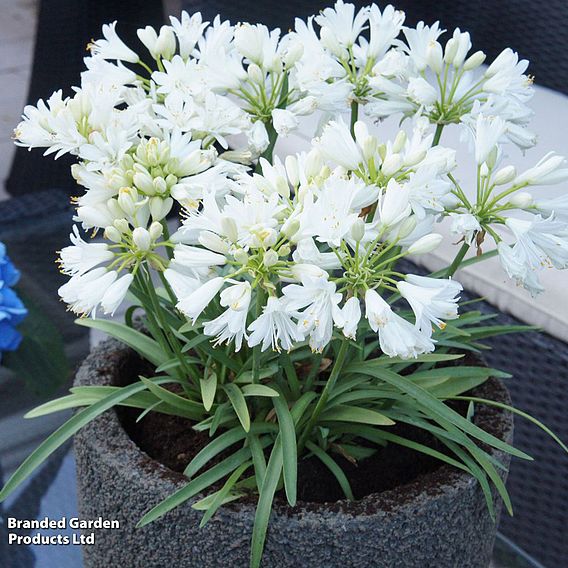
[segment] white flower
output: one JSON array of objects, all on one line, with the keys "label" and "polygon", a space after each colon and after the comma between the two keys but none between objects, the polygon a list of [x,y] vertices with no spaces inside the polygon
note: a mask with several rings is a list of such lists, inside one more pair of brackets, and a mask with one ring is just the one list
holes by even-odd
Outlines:
[{"label": "white flower", "polygon": [[450,231],[464,239],[464,242],[471,245],[476,235],[481,229],[478,219],[470,213],[450,213],[449,217],[450,217],[452,221]]},{"label": "white flower", "polygon": [[178,299],[185,298],[195,291],[202,283],[198,276],[198,274],[195,270],[187,268],[173,260],[172,260],[167,268],[164,272],[164,276]]},{"label": "white flower", "polygon": [[264,351],[270,348],[277,351],[284,348],[287,352],[292,348],[295,342],[304,340],[304,336],[292,319],[290,310],[283,299],[273,297],[269,297],[262,314],[254,321],[249,325],[248,329],[251,333],[248,339],[248,346],[253,347],[262,343],[261,351]]},{"label": "white flower", "polygon": [[318,24],[323,28],[327,29],[336,41],[343,47],[348,47],[354,44],[368,19],[368,12],[369,8],[364,7],[355,15],[355,6],[349,3],[345,3],[341,0],[337,0],[333,8],[329,7],[325,8],[315,19]]},{"label": "white flower", "polygon": [[399,34],[404,22],[405,16],[404,12],[397,10],[391,5],[387,5],[384,9],[382,13],[376,4],[370,5],[369,18],[370,40],[366,52],[366,57],[375,60],[382,57],[391,46]]},{"label": "white flower", "polygon": [[93,54],[98,55],[105,59],[123,60],[132,63],[138,63],[139,57],[134,51],[127,47],[124,43],[118,36],[115,29],[117,22],[115,21],[110,24],[104,24],[102,27],[102,32],[105,39],[100,39],[89,45]]},{"label": "white flower", "polygon": [[206,335],[216,336],[216,344],[228,343],[234,339],[235,343],[235,350],[239,351],[242,345],[243,338],[246,336],[246,321],[251,298],[251,287],[249,282],[245,281],[234,285],[222,291],[220,297],[220,302],[222,306],[227,308],[223,313],[212,321],[204,322],[203,330]]},{"label": "white flower", "polygon": [[248,138],[249,149],[256,155],[262,154],[267,148],[269,144],[269,137],[265,126],[262,121],[258,120],[253,125],[247,134]]},{"label": "white flower", "polygon": [[486,80],[482,87],[484,91],[499,94],[503,94],[507,91],[524,96],[529,96],[530,84],[527,78],[524,74],[529,64],[527,60],[519,60],[517,53],[512,51],[510,48],[505,48],[487,69],[485,73]]},{"label": "white flower", "polygon": [[276,108],[272,112],[272,116],[273,126],[277,133],[282,136],[287,136],[289,133],[297,128],[299,124],[297,117],[291,112],[289,110]]},{"label": "white flower", "polygon": [[188,268],[201,268],[215,266],[223,266],[226,262],[226,256],[208,250],[197,247],[181,244],[177,244],[174,250],[174,258],[177,263]]},{"label": "white flower", "polygon": [[316,142],[315,146],[325,158],[327,158],[349,170],[356,170],[362,162],[363,158],[360,150],[353,138],[347,126],[341,118],[340,120],[330,122],[325,128],[320,138]]},{"label": "white flower", "polygon": [[568,193],[552,199],[539,200],[534,203],[537,210],[543,213],[547,216],[553,215],[555,219],[560,220],[563,222],[568,223]]},{"label": "white flower", "polygon": [[412,255],[417,255],[426,254],[436,249],[441,243],[443,239],[443,235],[436,233],[429,233],[419,238],[408,246],[408,253]]},{"label": "white flower", "polygon": [[110,285],[104,294],[101,300],[101,306],[105,314],[113,315],[123,301],[134,278],[132,274],[128,273],[120,277]]},{"label": "white flower", "polygon": [[525,289],[529,291],[533,298],[544,291],[544,287],[539,282],[536,270],[527,265],[523,258],[511,247],[502,241],[498,245],[499,258],[504,269],[510,278],[514,279],[518,285],[522,285]]},{"label": "white flower", "polygon": [[390,357],[415,358],[419,355],[434,350],[434,342],[429,336],[420,332],[418,328],[394,312],[386,301],[374,290],[367,290],[365,295],[366,317],[372,330],[378,333],[381,350]]},{"label": "white flower", "polygon": [[416,325],[425,335],[432,335],[432,323],[444,330],[445,324],[443,320],[454,319],[458,318],[458,295],[463,287],[456,281],[449,279],[438,279],[408,274],[405,281],[400,281],[397,286],[401,294],[410,304],[416,317]]},{"label": "white flower", "polygon": [[568,267],[568,226],[562,222],[556,221],[551,217],[544,219],[539,215],[534,215],[531,220],[510,218],[506,219],[506,225],[513,233],[517,241],[513,247],[513,253],[526,265],[533,269],[537,269],[552,265],[558,269],[564,269]]},{"label": "white flower", "polygon": [[504,134],[506,129],[506,123],[502,118],[493,116],[486,116],[479,113],[475,127],[475,158],[478,165],[482,164],[488,159],[489,155]]},{"label": "white flower", "polygon": [[345,336],[351,339],[355,340],[358,326],[362,315],[359,298],[351,297],[346,301],[344,305],[335,316],[335,322],[337,326],[342,329]]},{"label": "white flower", "polygon": [[201,285],[197,289],[187,296],[181,299],[175,306],[194,323],[199,316],[221,289],[226,281],[221,277],[215,277]]},{"label": "white flower", "polygon": [[309,344],[313,351],[321,352],[331,339],[333,332],[333,323],[338,311],[337,305],[341,301],[342,295],[336,292],[336,285],[328,281],[326,277],[315,278],[308,276],[302,277],[302,285],[292,284],[283,288],[282,292],[287,299],[287,308],[293,311],[298,319],[298,328],[302,334],[310,336]]},{"label": "white flower", "polygon": [[438,91],[422,77],[411,77],[408,83],[408,94],[411,99],[421,105],[428,107],[434,104],[438,98]]},{"label": "white flower", "polygon": [[180,55],[185,59],[191,55],[196,45],[208,23],[202,21],[202,16],[200,12],[194,13],[191,17],[186,11],[182,11],[180,20],[170,16],[170,21],[173,29],[178,39]]},{"label": "white flower", "polygon": [[70,239],[73,245],[65,247],[60,252],[61,269],[64,274],[73,275],[81,275],[102,263],[110,261],[114,258],[114,254],[105,243],[86,243],[80,236],[77,226],[74,226]]},{"label": "white flower", "polygon": [[238,52],[252,62],[258,65],[261,69],[274,70],[278,70],[280,61],[277,55],[278,40],[280,32],[280,29],[269,31],[267,27],[261,24],[252,25],[248,23],[243,23],[235,26],[234,37],[234,43]]},{"label": "white flower", "polygon": [[406,38],[408,44],[408,48],[404,48],[408,53],[418,71],[423,71],[427,66],[428,49],[431,44],[436,41],[443,31],[439,29],[439,22],[435,22],[432,26],[426,26],[422,21],[418,23],[416,28],[403,27],[403,32]]},{"label": "white flower", "polygon": [[378,213],[378,217],[382,226],[387,227],[391,227],[399,223],[411,214],[411,208],[409,202],[409,188],[407,184],[400,184],[392,177],[388,183],[386,188],[380,198],[377,209]]},{"label": "white flower", "polygon": [[568,180],[568,168],[562,166],[566,166],[566,159],[562,156],[558,155],[553,152],[549,152],[535,165],[517,176],[513,182],[513,185],[553,185]]},{"label": "white flower", "polygon": [[96,315],[96,309],[107,291],[117,278],[117,271],[108,271],[103,266],[82,274],[73,276],[68,282],[59,288],[58,292],[63,301],[67,303],[73,312],[80,315]]}]

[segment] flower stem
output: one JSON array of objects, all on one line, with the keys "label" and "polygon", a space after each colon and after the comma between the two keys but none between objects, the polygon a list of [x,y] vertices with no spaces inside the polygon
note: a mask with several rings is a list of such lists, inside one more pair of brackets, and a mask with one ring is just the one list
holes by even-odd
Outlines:
[{"label": "flower stem", "polygon": [[432,143],[432,147],[433,147],[438,145],[444,128],[444,124],[438,123],[440,124],[437,124],[435,133],[434,138]]},{"label": "flower stem", "polygon": [[468,243],[464,242],[450,266],[447,269],[445,273],[445,277],[448,278],[454,275],[454,274],[460,266],[462,262],[470,247]]},{"label": "flower stem", "polygon": [[358,114],[359,106],[357,101],[353,100],[351,103],[351,113],[350,130],[353,137],[354,135],[354,126],[358,119]]},{"label": "flower stem", "polygon": [[327,402],[342,369],[349,349],[349,341],[345,338],[341,340],[341,345],[336,359],[330,375],[312,414],[305,428],[300,437],[298,444],[298,450],[301,451],[305,445],[307,440],[316,424],[319,417],[325,408]]}]

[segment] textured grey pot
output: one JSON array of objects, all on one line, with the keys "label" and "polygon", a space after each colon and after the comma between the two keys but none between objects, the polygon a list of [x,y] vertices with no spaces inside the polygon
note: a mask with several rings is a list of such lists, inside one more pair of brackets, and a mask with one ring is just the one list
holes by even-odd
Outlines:
[{"label": "textured grey pot", "polygon": [[[399,490],[396,501],[390,491],[370,495],[354,503],[343,501],[326,504],[299,504],[294,510],[280,504],[272,514],[263,561],[263,568],[486,568],[489,564],[496,528],[488,513],[482,492],[473,477],[443,465],[432,476],[431,490],[424,492],[413,482]],[[254,509],[252,505],[233,504],[222,508],[203,530],[198,528],[201,514],[193,510],[189,501],[147,527],[135,530],[135,524],[147,510],[184,485],[184,478],[151,459],[131,441],[112,410],[90,423],[74,437],[78,476],[79,510],[82,518],[102,518],[120,521],[120,530],[97,530],[95,545],[82,548],[86,568],[247,568],[250,537],[253,525]],[[76,385],[98,385],[121,384],[119,378],[132,360],[132,352],[111,340],[96,348],[78,371]],[[500,413],[497,435],[508,442],[512,440],[513,425],[510,413]],[[483,426],[484,413],[496,412],[479,407],[476,420]],[[508,466],[508,456],[494,451],[493,456]],[[500,386],[501,401],[509,402],[507,390]]]}]

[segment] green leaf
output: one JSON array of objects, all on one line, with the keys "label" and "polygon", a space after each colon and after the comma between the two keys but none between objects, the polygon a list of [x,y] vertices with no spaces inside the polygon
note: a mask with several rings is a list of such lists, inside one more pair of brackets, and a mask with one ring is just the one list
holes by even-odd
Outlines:
[{"label": "green leaf", "polygon": [[281,439],[279,435],[274,444],[263,481],[259,494],[259,498],[256,510],[251,545],[251,555],[250,568],[260,568],[263,550],[274,496],[279,483],[283,465],[283,457],[281,445]]},{"label": "green leaf", "polygon": [[[59,447],[90,421],[135,393],[146,389],[147,385],[143,383],[136,383],[121,389],[76,414],[54,432],[23,462],[6,483],[0,493],[0,502],[5,500],[21,483]],[[162,382],[166,382],[170,379],[165,378]]]},{"label": "green leaf", "polygon": [[346,405],[338,405],[324,412],[320,417],[320,421],[329,421],[352,422],[366,424],[385,426],[389,426],[395,424],[393,420],[380,413],[370,409]]},{"label": "green leaf", "polygon": [[270,397],[274,398],[279,396],[278,392],[272,388],[261,384],[248,384],[242,387],[242,392],[245,397],[255,396],[264,397]]},{"label": "green leaf", "polygon": [[[277,364],[273,363],[266,367],[260,368],[258,371],[258,379],[260,380],[272,377],[278,372],[279,368]],[[234,382],[239,383],[253,383],[253,374],[252,370],[247,370],[241,372],[237,377]]]},{"label": "green leaf", "polygon": [[202,518],[199,527],[202,528],[207,523],[219,508],[226,500],[235,484],[240,478],[243,473],[253,464],[249,461],[242,464],[231,474],[223,486],[215,495],[215,497],[211,504]]},{"label": "green leaf", "polygon": [[250,429],[250,416],[244,396],[240,388],[236,385],[232,383],[229,383],[223,386],[223,387],[228,396],[230,402],[233,407],[238,418],[247,433]]},{"label": "green leaf", "polygon": [[252,456],[254,466],[257,488],[260,488],[265,475],[267,466],[262,445],[260,443],[258,436],[253,432],[249,432],[248,437],[248,441]]},{"label": "green leaf", "polygon": [[337,480],[347,499],[354,500],[354,496],[348,480],[343,471],[331,456],[330,456],[318,446],[308,440],[306,443],[306,447],[330,470]]},{"label": "green leaf", "polygon": [[489,405],[504,409],[510,412],[518,415],[530,421],[540,428],[552,438],[564,451],[568,453],[568,448],[556,434],[540,421],[527,413],[521,410],[506,404],[495,401],[482,398],[466,396],[455,396],[451,399],[462,400],[467,400]]},{"label": "green leaf", "polygon": [[295,506],[297,495],[297,443],[294,422],[289,410],[287,403],[283,397],[273,399],[273,404],[276,411],[280,429],[281,442],[283,455],[283,473],[285,490],[288,502],[291,506]]},{"label": "green leaf", "polygon": [[214,372],[210,372],[206,378],[200,378],[200,385],[203,404],[206,411],[210,410],[214,402],[215,397],[217,388],[217,374]]},{"label": "green leaf", "polygon": [[201,405],[168,390],[143,377],[139,378],[155,396],[177,410],[180,416],[193,420],[201,420],[203,417],[203,410]]},{"label": "green leaf", "polygon": [[145,514],[135,527],[139,528],[152,522],[199,493],[205,489],[231,473],[234,469],[250,459],[250,449],[246,447],[239,450],[205,472],[193,479],[186,485],[169,496]]},{"label": "green leaf", "polygon": [[427,391],[416,385],[406,378],[386,369],[380,368],[366,362],[352,364],[344,371],[348,372],[368,374],[384,381],[409,395],[431,412],[433,418],[441,418],[450,422],[474,437],[496,448],[526,460],[533,461],[532,457],[490,434],[468,421],[462,416],[450,408]]},{"label": "green leaf", "polygon": [[[231,446],[247,437],[247,433],[239,426],[235,427],[221,434],[215,438],[194,456],[184,470],[184,475],[190,478],[194,476],[200,469],[217,456]],[[263,424],[254,423],[251,429],[251,434],[263,434],[277,431],[277,425],[265,423]]]},{"label": "green leaf", "polygon": [[118,322],[106,320],[97,320],[86,318],[80,318],[74,321],[79,325],[99,330],[121,341],[136,351],[143,357],[155,365],[159,365],[170,358],[159,345],[156,341],[138,331]]}]

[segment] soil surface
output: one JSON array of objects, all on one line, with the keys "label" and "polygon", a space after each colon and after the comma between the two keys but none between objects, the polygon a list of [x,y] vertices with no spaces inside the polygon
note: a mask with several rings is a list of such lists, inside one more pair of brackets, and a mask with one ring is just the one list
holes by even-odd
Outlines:
[{"label": "soil surface", "polygon": [[[400,489],[403,494],[405,486],[412,483],[419,490],[432,491],[434,485],[446,481],[455,469],[428,455],[394,444],[388,444],[366,459],[354,463],[334,451],[333,457],[347,476],[356,499],[361,499],[367,495]],[[118,408],[119,417],[131,439],[150,457],[166,466],[172,471],[181,473],[189,462],[210,440],[208,434],[192,430],[192,422],[186,419],[154,412],[148,414],[139,422],[135,422],[140,410],[128,408]],[[316,458],[309,458],[298,461],[298,500],[303,503],[332,503],[345,498],[335,478],[327,468]],[[402,424],[398,424],[388,429],[393,433],[429,446],[444,453],[446,448],[432,436],[423,430]],[[483,406],[483,412],[478,412],[474,418],[475,423],[487,431],[499,437],[499,411],[493,407]],[[492,379],[473,391],[479,397],[493,399],[502,397],[502,388],[496,380]],[[121,377],[129,377],[128,382],[138,375],[152,376],[151,369],[145,368],[139,359],[133,357],[131,372],[121,373]],[[452,406],[465,416],[466,404]],[[479,362],[468,360],[465,364],[479,364]]]}]

